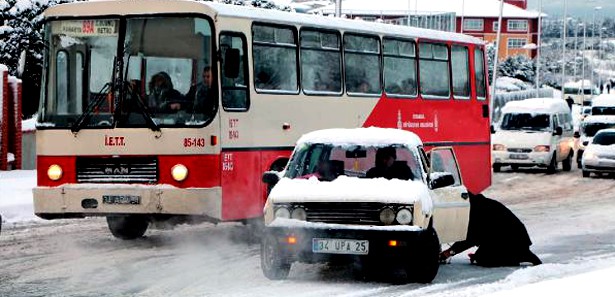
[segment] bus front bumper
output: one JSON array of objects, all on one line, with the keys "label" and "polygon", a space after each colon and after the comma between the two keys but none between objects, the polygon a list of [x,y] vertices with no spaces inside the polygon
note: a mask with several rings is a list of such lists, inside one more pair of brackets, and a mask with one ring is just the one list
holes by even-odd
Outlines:
[{"label": "bus front bumper", "polygon": [[222,219],[222,196],[220,187],[208,188],[190,188],[184,189],[166,185],[81,184],[72,184],[55,187],[37,187],[33,188],[34,206],[34,211],[37,216],[46,219],[68,218],[92,216],[103,216],[111,214],[135,214],[203,216],[218,220]]}]

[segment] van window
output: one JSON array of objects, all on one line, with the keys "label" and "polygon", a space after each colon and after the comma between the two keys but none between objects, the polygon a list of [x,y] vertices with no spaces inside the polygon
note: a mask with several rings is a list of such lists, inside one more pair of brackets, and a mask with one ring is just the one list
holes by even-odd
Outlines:
[{"label": "van window", "polygon": [[549,131],[553,124],[549,115],[547,114],[516,113],[507,113],[503,116],[500,128],[502,130],[509,130],[513,131],[517,130],[528,131]]}]

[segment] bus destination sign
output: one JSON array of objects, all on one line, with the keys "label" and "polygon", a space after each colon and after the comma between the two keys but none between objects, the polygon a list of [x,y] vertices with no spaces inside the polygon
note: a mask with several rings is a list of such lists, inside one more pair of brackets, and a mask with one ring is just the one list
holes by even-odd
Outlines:
[{"label": "bus destination sign", "polygon": [[62,34],[70,36],[80,37],[95,36],[117,36],[117,20],[67,20],[59,22],[59,26],[53,26],[54,30],[53,31],[54,34]]}]

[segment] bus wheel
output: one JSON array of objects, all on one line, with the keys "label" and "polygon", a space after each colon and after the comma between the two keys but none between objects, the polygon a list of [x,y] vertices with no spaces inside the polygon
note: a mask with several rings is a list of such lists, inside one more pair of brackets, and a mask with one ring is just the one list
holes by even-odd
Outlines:
[{"label": "bus wheel", "polygon": [[572,151],[564,161],[563,159],[562,165],[563,171],[571,171],[572,165]]},{"label": "bus wheel", "polygon": [[131,240],[142,237],[146,231],[148,227],[149,223],[145,217],[134,215],[114,215],[112,216],[107,216],[106,218],[109,229],[114,237],[125,240]]},{"label": "bus wheel", "polygon": [[287,278],[291,267],[291,263],[287,260],[284,257],[280,250],[277,240],[272,236],[264,236],[264,237],[261,243],[261,268],[264,274],[268,279],[273,280],[282,280]]},{"label": "bus wheel", "polygon": [[441,248],[439,240],[435,230],[431,226],[422,233],[420,237],[416,254],[408,264],[406,268],[406,273],[408,276],[410,281],[421,283],[431,283],[436,276],[439,269],[439,255]]}]

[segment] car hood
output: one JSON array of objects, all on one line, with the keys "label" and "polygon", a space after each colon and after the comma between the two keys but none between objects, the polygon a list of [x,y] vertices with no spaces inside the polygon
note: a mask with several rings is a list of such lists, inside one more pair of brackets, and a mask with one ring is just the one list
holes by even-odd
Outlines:
[{"label": "car hood", "polygon": [[382,178],[369,179],[353,177],[341,176],[333,181],[328,182],[320,181],[314,177],[307,179],[295,179],[283,178],[278,182],[269,195],[270,202],[275,203],[329,202],[370,202],[412,204],[420,201],[423,212],[427,214],[431,213],[433,208],[431,197],[427,185],[420,181],[408,181],[395,179],[389,180]]},{"label": "car hood", "polygon": [[496,132],[493,136],[492,140],[493,144],[502,144],[509,148],[529,148],[533,149],[536,145],[549,145],[552,132],[536,132],[514,131],[505,131],[501,130]]},{"label": "car hood", "polygon": [[586,152],[591,152],[597,155],[602,156],[615,156],[615,145],[605,145],[589,144],[586,148]]}]

